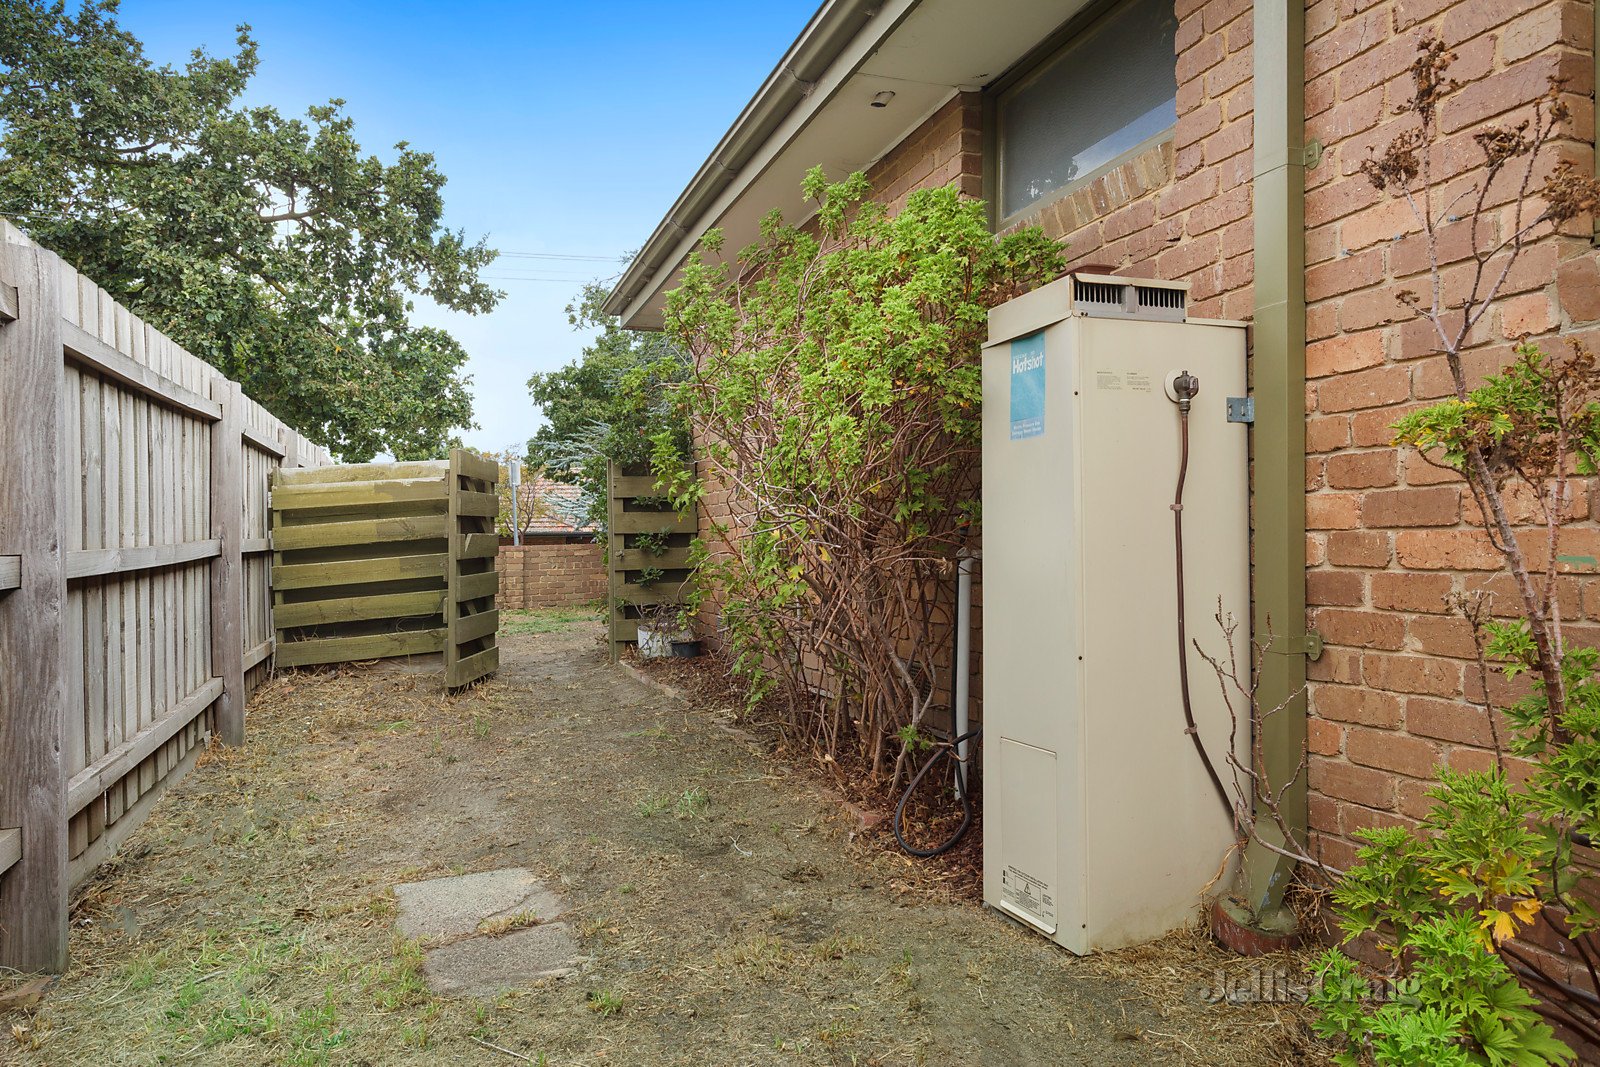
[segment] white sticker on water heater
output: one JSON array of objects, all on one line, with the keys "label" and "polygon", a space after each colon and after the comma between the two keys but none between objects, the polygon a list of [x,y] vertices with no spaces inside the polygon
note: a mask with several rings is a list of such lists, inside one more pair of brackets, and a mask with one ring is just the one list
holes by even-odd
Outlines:
[{"label": "white sticker on water heater", "polygon": [[1012,864],[1002,869],[1002,903],[1015,913],[1032,920],[1042,928],[1053,931],[1056,925],[1056,904],[1053,890],[1049,883],[1026,873]]}]

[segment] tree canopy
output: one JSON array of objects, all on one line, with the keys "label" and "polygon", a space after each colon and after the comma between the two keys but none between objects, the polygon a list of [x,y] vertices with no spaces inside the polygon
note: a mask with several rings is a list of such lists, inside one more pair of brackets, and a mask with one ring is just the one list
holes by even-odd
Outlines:
[{"label": "tree canopy", "polygon": [[465,351],[448,332],[410,322],[416,295],[461,312],[485,313],[502,297],[478,277],[496,253],[442,226],[444,177],[429,154],[398,143],[389,162],[363,152],[340,99],[310,108],[303,120],[239,101],[259,63],[249,26],[239,26],[235,55],[218,59],[197,48],[182,69],[152,64],[139,41],[116,23],[117,0],[86,3],[73,14],[60,1],[8,0],[0,6],[0,210],[147,321],[245,386],[247,394],[347,460],[365,460],[382,450],[404,459],[442,455],[454,430],[472,425]]},{"label": "tree canopy", "polygon": [[682,456],[688,453],[686,421],[666,396],[669,384],[683,380],[687,367],[684,356],[663,333],[629,330],[600,310],[610,291],[598,281],[587,286],[567,310],[569,321],[576,329],[598,328],[599,332],[576,360],[556,371],[534,374],[528,381],[529,394],[548,420],[528,443],[529,462],[554,479],[583,485],[591,502],[591,520],[601,524],[604,520],[606,462],[611,461],[627,466],[643,466],[651,463],[653,443],[664,431]]}]

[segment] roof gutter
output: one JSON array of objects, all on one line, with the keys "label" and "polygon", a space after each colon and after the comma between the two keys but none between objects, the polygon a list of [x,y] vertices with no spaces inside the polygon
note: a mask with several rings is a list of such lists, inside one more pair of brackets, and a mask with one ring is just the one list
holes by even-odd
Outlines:
[{"label": "roof gutter", "polygon": [[607,315],[621,315],[663,268],[670,270],[677,265],[668,259],[681,240],[695,232],[710,205],[734,180],[775,130],[809,94],[822,76],[879,10],[883,0],[828,0],[815,15],[691,180],[630,264],[601,309]]}]

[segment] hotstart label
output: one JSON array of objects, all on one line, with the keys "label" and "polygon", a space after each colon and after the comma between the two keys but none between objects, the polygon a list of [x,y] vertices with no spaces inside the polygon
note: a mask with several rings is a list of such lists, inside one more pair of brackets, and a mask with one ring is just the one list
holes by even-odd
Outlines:
[{"label": "hotstart label", "polygon": [[1043,331],[1012,340],[1010,347],[1011,372],[1010,377],[1010,440],[1018,440],[1043,435],[1044,429],[1046,390],[1045,342]]},{"label": "hotstart label", "polygon": [[1056,925],[1056,906],[1051,886],[1042,880],[1032,876],[1011,865],[1002,868],[1001,877],[1002,884],[1001,901],[1011,910],[1031,920],[1053,932]]}]

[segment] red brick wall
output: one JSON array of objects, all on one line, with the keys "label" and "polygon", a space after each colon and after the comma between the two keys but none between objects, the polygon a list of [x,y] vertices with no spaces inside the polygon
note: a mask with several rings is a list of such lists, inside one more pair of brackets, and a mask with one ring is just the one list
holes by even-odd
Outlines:
[{"label": "red brick wall", "polygon": [[499,607],[506,609],[524,609],[581,605],[607,595],[607,577],[603,560],[603,546],[593,543],[532,543],[519,546],[501,545],[497,559],[497,568],[500,573],[500,589],[497,601]]},{"label": "red brick wall", "polygon": [[[1343,866],[1353,859],[1352,830],[1411,821],[1425,814],[1434,767],[1487,768],[1488,723],[1462,696],[1478,688],[1466,624],[1447,611],[1448,594],[1486,587],[1502,591],[1498,602],[1509,611],[1516,602],[1459,480],[1389,446],[1394,419],[1449,392],[1448,376],[1430,336],[1394,299],[1406,287],[1425,292],[1426,251],[1407,205],[1380,195],[1358,170],[1408,122],[1393,113],[1412,91],[1407,73],[1420,32],[1431,30],[1459,54],[1450,74],[1468,86],[1440,109],[1446,141],[1436,156],[1442,200],[1475,183],[1481,155],[1469,139],[1484,122],[1516,122],[1556,74],[1569,77],[1575,136],[1562,153],[1590,165],[1592,9],[1587,3],[1508,4],[1494,0],[1320,0],[1307,9],[1307,135],[1326,145],[1322,163],[1307,174],[1308,466],[1308,591],[1313,624],[1329,647],[1311,667],[1312,822],[1327,860]],[[1469,366],[1478,377],[1505,364],[1518,335],[1593,334],[1597,315],[1595,257],[1587,239],[1551,238],[1536,243],[1513,271],[1498,306],[1478,331]],[[1469,251],[1464,223],[1445,231],[1446,285],[1460,288]],[[1565,603],[1572,620],[1600,618],[1600,588],[1573,578]],[[1493,191],[1490,231],[1504,232],[1509,189]],[[1573,507],[1587,515],[1590,486],[1578,482]],[[1568,637],[1593,641],[1597,631],[1572,625]]]},{"label": "red brick wall", "polygon": [[1013,226],[1034,224],[1067,242],[1071,267],[1190,282],[1191,315],[1248,319],[1252,311],[1251,161],[1253,99],[1251,46],[1253,26],[1251,5],[1241,0],[1177,0],[1179,25],[1175,36],[1178,116],[1174,137],[1063,196],[1019,216]]}]

